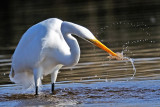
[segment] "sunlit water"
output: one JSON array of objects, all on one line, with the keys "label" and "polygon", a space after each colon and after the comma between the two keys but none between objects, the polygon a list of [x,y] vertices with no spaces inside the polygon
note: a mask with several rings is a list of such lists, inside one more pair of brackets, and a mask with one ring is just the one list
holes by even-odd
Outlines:
[{"label": "sunlit water", "polygon": [[[53,3],[46,4],[40,3],[36,9],[29,3],[22,6],[18,3],[13,4],[10,8],[17,6],[16,8],[21,8],[16,11],[13,10],[12,18],[15,20],[10,20],[10,31],[6,30],[1,30],[0,45],[0,79],[1,77],[0,86],[0,106],[8,106],[13,105],[13,106],[36,105],[52,105],[63,106],[68,105],[91,106],[130,106],[134,107],[142,105],[146,107],[155,106],[160,106],[160,45],[159,18],[151,13],[156,13],[159,15],[159,10],[150,9],[150,11],[144,10],[146,12],[134,13],[135,12],[129,13],[128,10],[132,9],[133,4],[136,6],[143,3],[127,3],[129,4],[121,3],[115,3],[115,7],[112,7],[114,3],[105,1],[97,3],[89,1],[87,5],[81,3],[78,5],[74,5],[74,3],[66,2],[67,3],[61,2],[62,7],[58,9],[57,5],[49,6]],[[44,77],[43,84],[40,95],[38,96],[34,96],[34,90],[25,90],[20,86],[11,83],[8,76],[10,71],[11,57],[21,36],[28,28],[30,26],[49,17],[55,17],[55,16],[83,25],[90,29],[96,37],[100,40],[112,50],[115,52],[124,52],[124,56],[133,59],[134,67],[130,60],[120,60],[122,61],[111,60],[107,58],[108,54],[100,49],[76,37],[79,42],[81,50],[81,57],[78,65],[71,67],[63,67],[59,72],[55,89],[57,94],[53,95],[50,94],[50,75]],[[19,20],[25,17],[18,17],[22,10],[27,13],[23,15],[27,18],[24,20]],[[126,14],[128,18],[124,17],[123,13],[119,14],[119,9],[126,10]],[[108,14],[97,15],[96,10],[99,12],[103,11]],[[71,8],[75,8],[79,11],[74,17],[75,11]],[[150,3],[147,2],[142,4],[147,7]],[[37,12],[38,17],[33,16],[31,15]],[[5,20],[1,26],[1,27],[5,28]],[[60,11],[65,7],[66,11]],[[52,11],[54,15],[50,15],[50,11]],[[51,10],[56,8],[56,12]],[[111,13],[115,11],[115,15]],[[9,37],[5,35],[13,35]],[[6,19],[9,24],[9,19]],[[109,4],[106,7],[105,4]],[[38,14],[39,11],[42,14]],[[80,18],[77,18],[78,14]],[[155,8],[157,3],[155,3]]]}]

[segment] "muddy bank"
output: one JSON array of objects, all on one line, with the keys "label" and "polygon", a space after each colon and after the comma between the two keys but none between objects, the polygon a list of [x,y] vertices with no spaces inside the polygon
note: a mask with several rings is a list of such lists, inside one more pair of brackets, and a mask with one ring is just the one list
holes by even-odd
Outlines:
[{"label": "muddy bank", "polygon": [[122,81],[102,82],[98,82],[90,84],[75,83],[65,84],[57,84],[57,87],[54,95],[50,93],[50,85],[44,85],[42,89],[40,94],[37,96],[35,96],[33,91],[29,90],[30,91],[26,91],[22,90],[20,86],[13,85],[9,85],[1,87],[0,92],[0,106],[11,106],[9,105],[16,106],[45,106],[49,105],[60,106],[64,106],[68,105],[73,106],[78,106],[76,105],[83,106],[102,105],[102,106],[106,105],[113,106],[127,106],[131,105],[135,106],[142,105],[150,106],[152,105],[156,106],[160,105],[160,80],[147,80],[145,81]]}]

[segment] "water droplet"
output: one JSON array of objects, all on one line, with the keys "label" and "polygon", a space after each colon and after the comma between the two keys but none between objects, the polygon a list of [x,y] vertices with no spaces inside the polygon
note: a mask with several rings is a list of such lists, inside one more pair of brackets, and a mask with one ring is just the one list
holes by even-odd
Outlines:
[{"label": "water droplet", "polygon": [[107,78],[106,80],[105,78],[105,82],[108,82]]}]

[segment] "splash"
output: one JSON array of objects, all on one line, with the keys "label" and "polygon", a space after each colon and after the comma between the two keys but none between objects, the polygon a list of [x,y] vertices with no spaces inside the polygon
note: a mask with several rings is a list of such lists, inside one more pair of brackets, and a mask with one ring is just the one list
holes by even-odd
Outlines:
[{"label": "splash", "polygon": [[134,72],[132,77],[130,78],[133,79],[136,73],[136,68],[134,64],[134,59],[128,57],[124,57],[123,52],[123,50],[121,53],[117,52],[117,54],[116,52],[117,56],[110,56],[112,55],[106,57],[109,58],[111,60],[123,60],[130,61],[132,65],[133,69]]},{"label": "splash", "polygon": [[129,58],[130,61],[132,65],[134,73],[132,77],[131,78],[132,80],[135,75],[136,73],[136,68],[134,64],[134,60],[131,58]]},{"label": "splash", "polygon": [[111,60],[129,60],[129,58],[128,57],[124,57],[123,52],[123,50],[121,53],[117,52],[117,54],[116,52],[117,56],[113,56],[111,55],[106,57],[109,58]]}]

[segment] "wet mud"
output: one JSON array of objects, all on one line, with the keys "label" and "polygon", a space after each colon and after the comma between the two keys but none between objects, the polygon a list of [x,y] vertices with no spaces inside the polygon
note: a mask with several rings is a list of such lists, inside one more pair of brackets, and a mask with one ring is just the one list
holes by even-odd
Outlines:
[{"label": "wet mud", "polygon": [[[80,105],[86,106],[94,104],[107,105],[114,105],[118,103],[118,104],[123,105],[124,103],[132,105],[135,104],[140,104],[140,105],[144,104],[153,105],[160,104],[160,83],[156,85],[155,84],[159,82],[160,82],[159,80],[152,81],[146,80],[148,81],[143,81],[135,82],[137,81],[132,81],[126,82],[128,81],[118,82],[104,82],[89,84],[80,84],[82,83],[76,84],[67,84],[69,85],[63,84],[59,85],[56,89],[54,94],[51,94],[49,85],[45,85],[39,95],[34,95],[34,91],[22,93],[17,93],[17,92],[12,90],[13,88],[13,87],[8,87],[7,88],[8,93],[1,93],[0,98],[0,105],[2,106],[8,104],[6,105],[23,106],[45,106],[49,105],[56,106],[67,106],[71,105],[72,106],[77,105],[75,106]],[[16,86],[13,86],[16,91]],[[152,86],[152,83],[154,83],[154,86]],[[139,85],[142,84],[144,85]],[[11,89],[12,91],[10,92]]]}]

